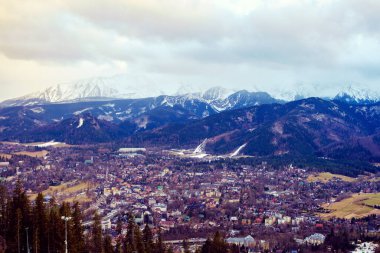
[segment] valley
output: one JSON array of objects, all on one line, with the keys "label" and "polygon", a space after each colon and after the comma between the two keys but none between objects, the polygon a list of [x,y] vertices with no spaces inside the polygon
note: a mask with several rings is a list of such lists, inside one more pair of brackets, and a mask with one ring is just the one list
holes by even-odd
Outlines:
[{"label": "valley", "polygon": [[[294,240],[303,240],[315,233],[327,234],[337,226],[344,226],[348,230],[369,229],[380,225],[374,215],[378,214],[378,209],[364,205],[379,205],[379,169],[374,173],[369,173],[364,170],[354,178],[325,172],[320,172],[318,168],[305,164],[301,167],[285,160],[282,165],[276,164],[268,158],[236,155],[221,156],[203,155],[201,147],[194,150],[162,150],[158,148],[121,148],[112,144],[107,144],[64,146],[43,146],[17,145],[4,142],[0,145],[0,153],[10,153],[15,154],[10,158],[1,158],[9,164],[2,163],[0,175],[10,192],[14,188],[17,181],[21,181],[29,199],[34,202],[38,192],[42,193],[47,204],[53,200],[58,203],[65,201],[71,203],[79,202],[83,210],[83,222],[85,230],[89,229],[94,209],[102,216],[102,228],[113,234],[118,220],[133,212],[137,224],[143,225],[139,219],[142,213],[147,215],[148,223],[153,228],[160,227],[165,241],[182,240],[188,238],[204,238],[208,234],[220,231],[228,237],[237,237],[248,233],[261,242],[255,246],[260,249],[274,248],[276,244],[271,239],[275,235],[281,236],[282,243],[289,242],[288,247],[307,247],[305,243],[297,244]],[[44,157],[24,156],[36,149],[46,153]],[[334,218],[348,218],[337,223]],[[353,217],[357,218],[357,222],[350,222]]]},{"label": "valley", "polygon": [[278,249],[325,252],[332,248],[353,247],[343,241],[334,246],[334,241],[345,240],[353,242],[379,239],[380,143],[380,117],[379,103],[360,104],[346,101],[310,98],[287,102],[269,98],[268,94],[240,91],[223,97],[217,88],[202,95],[159,96],[150,98],[94,100],[59,103],[47,103],[0,108],[0,177],[4,191],[11,195],[21,191],[32,206],[41,203],[52,212],[59,206],[61,211],[69,206],[80,209],[83,215],[82,226],[85,234],[92,233],[95,213],[99,215],[101,230],[111,236],[112,242],[116,248],[120,237],[130,231],[131,221],[143,231],[147,226],[168,246],[179,252],[183,250],[182,240],[188,240],[193,251],[205,245],[209,236],[222,233],[226,242],[250,240],[245,246],[258,252],[274,251]]}]

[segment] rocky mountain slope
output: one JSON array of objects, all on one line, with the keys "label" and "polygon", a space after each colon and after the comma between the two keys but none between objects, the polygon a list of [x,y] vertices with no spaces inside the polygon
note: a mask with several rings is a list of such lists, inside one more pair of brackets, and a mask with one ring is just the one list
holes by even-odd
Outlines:
[{"label": "rocky mountain slope", "polygon": [[[10,107],[0,109],[0,140],[29,142],[38,141],[61,141],[78,144],[123,140],[126,145],[163,146],[170,148],[188,148],[196,150],[201,145],[200,153],[263,156],[302,155],[311,155],[320,157],[346,159],[364,159],[368,161],[380,161],[380,102],[365,105],[311,98],[280,104],[264,93],[241,91],[223,97],[215,91],[207,95],[210,102],[216,97],[225,102],[224,107],[212,105],[204,99],[192,95],[164,96],[140,99],[128,99],[108,101],[101,101]],[[224,108],[221,113],[215,108]]]},{"label": "rocky mountain slope", "polygon": [[172,139],[172,145],[178,147],[195,148],[202,144],[204,153],[219,154],[234,154],[260,156],[289,154],[294,155],[310,155],[331,158],[364,159],[374,161],[380,161],[380,104],[368,105],[350,105],[336,101],[328,101],[317,98],[312,98],[283,104],[269,104],[219,113],[206,118],[183,124],[172,124],[158,130],[144,132],[130,138],[131,142],[141,141],[147,145],[151,143],[169,143]]}]

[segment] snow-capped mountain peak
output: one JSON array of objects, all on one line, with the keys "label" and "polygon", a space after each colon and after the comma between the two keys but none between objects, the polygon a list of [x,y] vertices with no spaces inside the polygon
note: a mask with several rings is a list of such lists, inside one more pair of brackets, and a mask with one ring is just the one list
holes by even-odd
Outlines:
[{"label": "snow-capped mountain peak", "polygon": [[355,87],[351,85],[349,85],[344,89],[339,92],[335,97],[334,99],[342,101],[349,103],[353,103],[364,104],[379,102],[380,100],[380,94],[377,92],[372,90]]},{"label": "snow-capped mountain peak", "polygon": [[201,100],[208,103],[213,103],[211,102],[223,100],[235,92],[234,90],[226,89],[227,88],[217,86],[209,88],[202,88],[197,86],[191,87],[193,86],[181,86],[175,94],[177,96],[185,97],[188,99],[196,99]]},{"label": "snow-capped mountain peak", "polygon": [[202,97],[204,99],[207,101],[213,101],[218,100],[225,99],[233,93],[233,91],[222,87],[213,87],[203,92]]},{"label": "snow-capped mountain peak", "polygon": [[18,98],[12,99],[2,102],[2,106],[32,105],[37,104],[52,103],[74,101],[78,101],[102,99],[116,99],[139,98],[154,97],[165,94],[150,81],[139,78],[119,76],[103,78],[101,77],[95,78],[85,79],[70,83],[63,83],[52,86],[41,91],[32,93]]},{"label": "snow-capped mountain peak", "polygon": [[83,80],[70,84],[59,84],[55,86],[50,87],[44,90],[39,94],[39,98],[48,102],[61,102],[65,101],[76,100],[86,98],[121,98],[123,94],[120,93],[120,91],[108,85],[106,80],[102,78],[94,78],[92,79]]}]

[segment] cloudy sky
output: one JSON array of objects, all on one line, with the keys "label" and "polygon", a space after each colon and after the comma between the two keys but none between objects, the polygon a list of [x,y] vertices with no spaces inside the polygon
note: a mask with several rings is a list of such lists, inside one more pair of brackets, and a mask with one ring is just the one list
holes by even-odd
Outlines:
[{"label": "cloudy sky", "polygon": [[370,88],[376,91],[380,91],[380,1],[376,0],[168,0],[48,0],[18,1],[0,0],[0,99],[15,97],[53,85],[92,77],[120,75],[153,80],[151,84],[147,81],[146,85],[155,85],[169,91],[176,85],[224,86],[230,88],[258,89],[267,91],[305,89],[311,88],[324,94],[335,91],[348,84]]}]

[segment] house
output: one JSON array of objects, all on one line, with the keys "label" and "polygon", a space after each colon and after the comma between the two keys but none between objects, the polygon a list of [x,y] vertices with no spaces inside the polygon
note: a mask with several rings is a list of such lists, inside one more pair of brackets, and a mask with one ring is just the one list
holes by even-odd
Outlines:
[{"label": "house", "polygon": [[105,219],[107,220],[102,220],[101,223],[102,230],[112,229],[111,228],[111,223],[110,219]]},{"label": "house", "polygon": [[162,203],[157,203],[152,206],[152,210],[156,212],[160,212],[162,213],[167,211],[167,205]]},{"label": "house", "polygon": [[268,217],[270,218],[266,218],[265,221],[265,226],[271,226],[276,222],[276,218],[274,217]]},{"label": "house", "polygon": [[87,160],[84,161],[85,166],[86,165],[90,165],[94,163],[94,160],[92,156],[91,159]]},{"label": "house", "polygon": [[226,239],[226,242],[229,244],[235,244],[241,246],[250,247],[254,247],[256,243],[255,239],[250,235],[249,235],[245,237],[231,237]]},{"label": "house", "polygon": [[146,148],[121,148],[117,151],[120,153],[131,153],[142,152],[146,152]]},{"label": "house", "polygon": [[242,219],[241,224],[244,225],[251,225],[251,220],[249,219]]},{"label": "house", "polygon": [[312,245],[320,245],[324,243],[326,236],[322,234],[318,233],[315,233],[313,234],[308,237],[304,239],[304,243]]},{"label": "house", "polygon": [[238,220],[238,217],[234,216],[231,216],[230,219],[230,221],[235,222],[239,221]]},{"label": "house", "polygon": [[0,167],[8,167],[9,166],[9,162],[0,162]]}]

